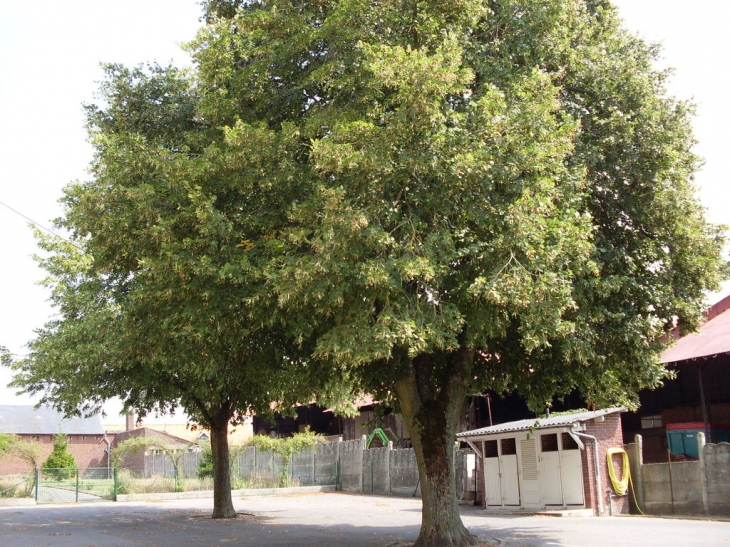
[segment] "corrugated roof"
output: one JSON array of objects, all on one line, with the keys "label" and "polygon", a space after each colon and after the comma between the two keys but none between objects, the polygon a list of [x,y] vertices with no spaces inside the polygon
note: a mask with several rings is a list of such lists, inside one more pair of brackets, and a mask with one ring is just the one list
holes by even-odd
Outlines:
[{"label": "corrugated roof", "polygon": [[[712,357],[721,354],[730,353],[730,309],[726,309],[730,302],[730,296],[721,301],[708,311],[709,320],[704,323],[696,333],[688,334],[677,341],[674,345],[663,352],[660,357],[660,361],[665,364],[695,359]],[[718,305],[722,311],[712,316],[713,309],[718,309]]]},{"label": "corrugated roof", "polygon": [[457,438],[492,435],[517,431],[523,431],[533,429],[545,429],[549,428],[570,426],[575,423],[588,421],[598,417],[619,412],[625,412],[627,409],[623,407],[614,408],[594,411],[588,411],[545,418],[520,420],[463,432],[457,434]]},{"label": "corrugated roof", "polygon": [[61,413],[50,407],[45,406],[37,408],[31,405],[0,405],[0,433],[32,435],[45,434],[51,435],[60,433],[68,435],[104,435],[104,428],[99,414],[88,418],[67,418]]}]

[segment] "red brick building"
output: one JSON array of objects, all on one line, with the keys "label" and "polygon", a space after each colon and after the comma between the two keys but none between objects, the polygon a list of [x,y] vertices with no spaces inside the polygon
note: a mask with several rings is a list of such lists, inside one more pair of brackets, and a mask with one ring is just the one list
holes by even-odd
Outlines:
[{"label": "red brick building", "polygon": [[[575,413],[548,418],[521,420],[459,433],[456,438],[468,443],[477,454],[477,497],[487,509],[517,511],[535,511],[573,509],[589,509],[596,515],[628,513],[629,503],[626,495],[618,496],[613,491],[608,469],[607,454],[609,449],[623,449],[623,437],[620,416],[624,408]],[[622,455],[612,455],[615,476],[621,478],[624,473]]]},{"label": "red brick building", "polygon": [[[64,434],[69,438],[68,451],[74,456],[79,468],[98,467],[107,467],[109,442],[105,435],[101,419],[99,415],[88,418],[66,418],[60,413],[49,407],[41,407],[37,409],[31,405],[0,405],[0,433],[19,435],[22,439],[37,441],[41,447],[39,465],[45,461],[53,450],[54,437],[58,434]],[[23,474],[29,472],[28,463],[18,458],[6,457],[0,459],[0,475],[15,474]]]},{"label": "red brick building", "polygon": [[185,439],[148,427],[136,427],[136,428],[114,434],[115,438],[112,446],[115,447],[120,443],[131,438],[137,438],[142,437],[147,439],[153,443],[159,443],[159,445],[152,444],[147,449],[127,454],[119,467],[128,469],[141,476],[149,477],[156,474],[150,466],[147,455],[162,452],[162,447],[173,450],[189,452],[198,451],[199,447],[195,444]]}]

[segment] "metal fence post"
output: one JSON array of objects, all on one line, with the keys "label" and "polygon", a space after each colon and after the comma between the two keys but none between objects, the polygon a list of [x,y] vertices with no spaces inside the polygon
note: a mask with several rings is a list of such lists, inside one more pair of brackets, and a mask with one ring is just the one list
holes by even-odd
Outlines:
[{"label": "metal fence post", "polygon": [[39,480],[40,476],[38,467],[35,470],[35,497],[36,503],[38,502],[39,492]]},{"label": "metal fence post", "polygon": [[112,494],[114,502],[115,501],[117,501],[118,485],[118,472],[117,468],[113,468],[112,472],[113,474],[113,490]]},{"label": "metal fence post", "polygon": [[76,468],[76,476],[75,495],[75,500],[78,504],[79,498],[79,468]]}]

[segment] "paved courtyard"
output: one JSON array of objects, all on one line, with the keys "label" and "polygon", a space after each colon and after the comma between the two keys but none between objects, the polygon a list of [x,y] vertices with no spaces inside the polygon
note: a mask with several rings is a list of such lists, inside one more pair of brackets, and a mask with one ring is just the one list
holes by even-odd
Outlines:
[{"label": "paved courtyard", "polygon": [[[212,508],[211,499],[157,502],[104,503],[0,508],[0,547],[258,547],[301,546],[324,547],[385,547],[415,540],[420,524],[421,500],[328,493],[264,497],[236,498],[234,502],[240,516],[234,521],[214,521],[209,518]],[[730,547],[730,522],[628,517],[565,517],[489,515],[479,508],[462,507],[463,520],[472,532],[501,547],[650,547],[679,546]]]}]

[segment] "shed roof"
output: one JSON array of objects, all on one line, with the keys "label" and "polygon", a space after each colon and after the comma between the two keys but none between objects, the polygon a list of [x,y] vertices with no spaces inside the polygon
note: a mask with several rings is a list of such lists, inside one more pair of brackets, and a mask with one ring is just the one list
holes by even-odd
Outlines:
[{"label": "shed roof", "polygon": [[681,338],[671,347],[662,353],[660,359],[661,363],[666,364],[702,358],[708,358],[721,354],[730,353],[730,297],[726,297],[708,310],[707,315],[708,319],[696,333],[689,334]]},{"label": "shed roof", "polygon": [[0,433],[35,435],[41,434],[92,435],[104,435],[104,428],[99,414],[88,418],[71,417],[67,418],[61,413],[50,407],[46,406],[36,408],[32,405],[0,405]]},{"label": "shed roof", "polygon": [[627,409],[623,407],[614,408],[594,411],[587,411],[561,415],[547,418],[531,419],[520,420],[463,432],[457,434],[458,438],[464,439],[468,437],[497,435],[496,434],[530,430],[533,429],[544,429],[560,427],[572,426],[573,424],[585,422],[599,417],[619,412],[625,412]]}]

